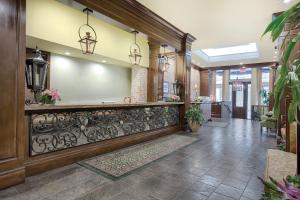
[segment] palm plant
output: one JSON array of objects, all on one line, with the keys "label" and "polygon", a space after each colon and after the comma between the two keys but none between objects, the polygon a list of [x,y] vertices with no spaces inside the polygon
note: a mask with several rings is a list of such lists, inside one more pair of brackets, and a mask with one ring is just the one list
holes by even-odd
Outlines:
[{"label": "palm plant", "polygon": [[[280,102],[286,88],[290,88],[292,100],[288,112],[288,119],[290,123],[298,119],[294,116],[296,116],[296,112],[300,104],[300,60],[298,55],[295,59],[291,59],[291,56],[294,51],[295,47],[300,41],[300,33],[295,34],[294,31],[300,28],[300,1],[284,12],[269,24],[265,31],[263,35],[270,33],[273,42],[277,40],[281,36],[284,31],[285,27],[288,26],[288,30],[285,35],[283,44],[281,48],[283,52],[280,64],[277,70],[278,74],[274,89],[274,113],[275,117],[278,117],[280,112]],[[295,54],[299,55],[299,51]]]}]

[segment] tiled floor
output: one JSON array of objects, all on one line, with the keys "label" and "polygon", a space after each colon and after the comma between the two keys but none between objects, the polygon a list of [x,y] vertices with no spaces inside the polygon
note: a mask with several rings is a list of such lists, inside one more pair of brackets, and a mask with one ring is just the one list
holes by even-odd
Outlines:
[{"label": "tiled floor", "polygon": [[257,176],[262,176],[264,169],[266,148],[275,148],[275,137],[263,135],[261,138],[259,131],[259,125],[254,121],[234,119],[228,127],[224,128],[212,127],[204,127],[200,130],[199,141],[160,160],[152,163],[148,166],[142,169],[136,171],[130,175],[116,181],[113,181],[92,172],[75,164],[51,171],[35,176],[27,178],[26,183],[1,191],[0,192],[0,200],[69,200],[73,199],[80,200],[195,200],[230,200],[234,199],[247,200],[258,200],[263,189],[262,185],[257,178]]}]

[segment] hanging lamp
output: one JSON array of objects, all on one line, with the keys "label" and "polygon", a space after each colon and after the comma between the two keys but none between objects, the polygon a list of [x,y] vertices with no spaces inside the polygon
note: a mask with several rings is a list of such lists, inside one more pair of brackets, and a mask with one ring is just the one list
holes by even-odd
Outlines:
[{"label": "hanging lamp", "polygon": [[168,46],[165,44],[163,45],[162,46],[164,50],[163,49],[163,54],[159,54],[159,60],[160,70],[163,72],[167,72],[169,68],[170,65],[168,60],[168,56],[166,55],[165,48]]},{"label": "hanging lamp", "polygon": [[90,9],[87,8],[83,9],[83,12],[86,13],[87,22],[81,26],[80,27],[78,31],[79,37],[79,41],[81,48],[83,54],[93,54],[94,52],[97,41],[97,35],[93,27],[89,25],[89,13],[93,13],[94,12]]},{"label": "hanging lamp", "polygon": [[134,43],[130,45],[130,51],[129,58],[132,65],[139,65],[141,61],[142,56],[141,55],[141,51],[139,46],[136,41],[136,36],[138,33],[139,32],[135,30],[131,32],[134,34]]}]

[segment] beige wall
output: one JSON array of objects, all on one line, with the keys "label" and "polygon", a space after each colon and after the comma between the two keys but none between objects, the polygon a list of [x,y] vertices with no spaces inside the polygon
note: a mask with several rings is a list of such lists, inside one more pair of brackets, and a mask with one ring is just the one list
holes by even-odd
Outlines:
[{"label": "beige wall", "polygon": [[125,96],[130,96],[131,84],[131,69],[127,68],[104,64],[102,63],[91,62],[86,60],[59,55],[55,54],[51,54],[50,83],[51,88],[58,89],[61,94],[62,100],[59,104],[83,104],[87,103],[89,104],[100,103],[103,101],[122,101]]},{"label": "beige wall", "polygon": [[[56,43],[77,49],[80,49],[80,45],[78,42],[79,38],[78,33],[78,29],[82,24],[86,23],[86,15],[82,12],[65,5],[54,0],[26,0],[26,35],[32,37]],[[133,42],[133,35],[130,33],[122,30],[105,22],[90,16],[90,25],[92,25],[98,36],[98,42],[95,49],[95,53],[110,58],[112,58],[126,62],[129,62],[128,53],[129,55],[129,47]],[[141,37],[137,37],[138,43],[141,47],[142,57],[141,65],[147,67],[149,66],[149,47],[146,39]]]},{"label": "beige wall", "polygon": [[230,89],[229,85],[230,75],[230,70],[224,70],[223,75],[223,80],[222,95],[222,100],[225,101],[229,101],[230,99]]},{"label": "beige wall", "polygon": [[133,67],[132,70],[132,77],[131,88],[131,92],[132,102],[147,102],[147,79],[148,69],[143,67]]}]

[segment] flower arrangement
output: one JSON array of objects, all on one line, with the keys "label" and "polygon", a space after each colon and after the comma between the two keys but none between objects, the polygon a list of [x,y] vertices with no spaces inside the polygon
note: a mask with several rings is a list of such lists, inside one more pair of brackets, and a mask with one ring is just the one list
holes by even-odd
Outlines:
[{"label": "flower arrangement", "polygon": [[282,180],[285,182],[282,184],[277,182],[277,181],[270,177],[270,181],[265,181],[261,178],[259,176],[259,179],[263,182],[267,189],[266,192],[261,199],[262,200],[284,200],[288,199],[292,200],[296,200],[300,199],[300,177],[298,176],[287,176],[287,178]]},{"label": "flower arrangement", "polygon": [[41,102],[43,104],[53,104],[57,101],[60,101],[61,100],[60,93],[59,94],[58,90],[53,89],[49,90],[47,89],[41,93],[39,98],[39,102]]},{"label": "flower arrangement", "polygon": [[171,98],[172,101],[175,102],[179,102],[180,101],[180,97],[176,95],[172,95]]}]

